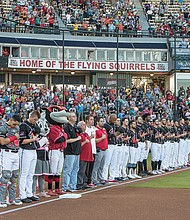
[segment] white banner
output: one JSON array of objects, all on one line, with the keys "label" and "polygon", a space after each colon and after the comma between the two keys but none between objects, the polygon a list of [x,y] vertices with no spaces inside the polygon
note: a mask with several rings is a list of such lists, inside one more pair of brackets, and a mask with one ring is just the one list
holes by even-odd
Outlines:
[{"label": "white banner", "polygon": [[[21,68],[42,69],[51,69],[60,70],[63,68],[62,63],[62,61],[58,60],[51,60],[29,59],[21,59],[9,58],[8,67],[11,68]],[[65,70],[78,70],[99,71],[113,71],[113,72],[117,70],[117,63],[115,62],[109,62],[79,61],[66,61],[65,60],[64,65]],[[124,62],[119,62],[118,70],[121,71],[144,71],[153,72],[155,71],[160,72],[158,71],[163,72],[168,71],[168,64],[166,63],[144,63]]]}]

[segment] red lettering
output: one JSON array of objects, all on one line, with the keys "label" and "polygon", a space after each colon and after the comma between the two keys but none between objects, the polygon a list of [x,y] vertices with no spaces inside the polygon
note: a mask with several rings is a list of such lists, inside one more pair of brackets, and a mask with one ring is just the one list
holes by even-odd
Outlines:
[{"label": "red lettering", "polygon": [[141,70],[145,70],[145,64],[141,64]]},{"label": "red lettering", "polygon": [[112,69],[110,70],[114,69],[114,64],[113,63],[109,63],[109,69]]},{"label": "red lettering", "polygon": [[149,64],[146,64],[146,70],[150,70]]},{"label": "red lettering", "polygon": [[106,69],[106,63],[101,63],[101,69]]},{"label": "red lettering", "polygon": [[31,65],[31,61],[30,60],[26,60],[26,64],[25,62],[26,66],[27,67],[33,67]]},{"label": "red lettering", "polygon": [[151,70],[155,70],[155,64],[153,62],[151,65]]},{"label": "red lettering", "polygon": [[31,65],[33,67],[38,67],[38,65],[39,61],[37,60],[32,60]]},{"label": "red lettering", "polygon": [[134,64],[132,63],[130,63],[130,68],[129,66],[130,70],[134,70]]},{"label": "red lettering", "polygon": [[136,63],[135,66],[135,70],[140,70],[140,67],[138,63]]},{"label": "red lettering", "polygon": [[73,62],[70,63],[70,68],[74,68],[75,67],[75,63]]},{"label": "red lettering", "polygon": [[99,71],[100,67],[100,63],[95,63],[95,69],[98,69]]},{"label": "red lettering", "polygon": [[54,68],[56,64],[56,62],[54,61],[52,61],[52,68]]},{"label": "red lettering", "polygon": [[82,62],[78,62],[78,67],[79,69],[82,65]]},{"label": "red lettering", "polygon": [[20,60],[20,66],[26,67],[25,66],[25,60]]},{"label": "red lettering", "polygon": [[120,63],[120,68],[118,69],[125,70],[126,66],[125,63]]},{"label": "red lettering", "polygon": [[43,67],[43,61],[41,59],[39,62],[39,67]]},{"label": "red lettering", "polygon": [[63,62],[59,61],[59,66],[62,70],[62,66]]},{"label": "red lettering", "polygon": [[69,68],[69,62],[64,62],[64,68]]}]

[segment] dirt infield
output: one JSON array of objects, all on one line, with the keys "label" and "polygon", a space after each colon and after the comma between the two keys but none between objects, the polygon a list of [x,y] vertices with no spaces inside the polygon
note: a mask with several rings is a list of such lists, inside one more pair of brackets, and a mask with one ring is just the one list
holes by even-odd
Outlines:
[{"label": "dirt infield", "polygon": [[[125,219],[134,220],[180,220],[178,219],[186,220],[190,220],[190,204],[189,189],[163,189],[141,188],[132,188],[132,183],[127,184],[127,182],[113,186],[109,186],[106,188],[96,189],[93,191],[89,191],[82,193],[82,197],[78,199],[65,199],[50,201],[47,203],[40,205],[42,202],[33,203],[31,207],[14,212],[0,215],[1,220],[7,219],[8,220],[14,219],[15,220],[49,220],[51,219],[56,220],[60,219],[69,220],[89,220],[93,219],[102,220],[100,219],[110,220],[114,219],[119,220],[127,220]],[[9,209],[1,209],[0,214],[8,210]],[[20,207],[23,208],[27,205]]]}]

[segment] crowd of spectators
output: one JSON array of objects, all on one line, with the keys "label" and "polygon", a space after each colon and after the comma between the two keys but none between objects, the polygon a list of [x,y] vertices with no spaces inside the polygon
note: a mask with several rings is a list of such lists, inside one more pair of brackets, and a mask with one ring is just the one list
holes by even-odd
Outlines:
[{"label": "crowd of spectators", "polygon": [[152,21],[154,26],[153,29],[156,34],[163,35],[169,35],[173,36],[175,31],[176,32],[181,36],[186,35],[190,35],[190,21],[189,6],[187,3],[183,3],[183,0],[180,4],[176,3],[175,8],[173,7],[174,3],[174,1],[170,1],[170,3],[166,2],[168,1],[161,0],[160,2],[155,1],[151,2],[147,1],[143,4],[144,9],[147,16],[148,21],[150,22],[150,27]]},{"label": "crowd of spectators", "polygon": [[[88,35],[96,35],[101,32],[101,33],[108,32],[107,36],[113,36],[113,33],[117,30],[122,34],[126,35],[135,34],[142,34],[142,26],[135,2],[131,0],[123,1],[125,0],[118,0],[111,3],[111,2],[104,0],[57,0],[48,2],[45,0],[34,0],[28,1],[24,0],[6,1],[6,3],[1,0],[0,3],[1,8],[0,13],[0,31],[5,32],[31,32],[29,25],[37,27],[59,27],[58,18],[56,17],[55,10],[65,25],[75,34],[79,34],[81,30],[82,32]],[[170,1],[162,0],[160,1],[142,1],[142,6],[144,7],[145,13],[150,24],[149,31],[151,33],[159,35],[169,35],[173,36],[175,31],[179,33],[180,36],[186,35],[190,35],[190,24],[189,5],[185,2],[181,1],[177,3],[172,0]],[[171,6],[176,6],[176,8],[170,7]]]},{"label": "crowd of spectators", "polygon": [[29,25],[33,26],[42,27],[57,27],[58,25],[57,18],[56,20],[54,9],[47,1],[43,0],[33,0],[29,1],[25,0],[17,0],[13,1],[9,1],[5,3],[4,1],[0,1],[1,8],[0,13],[0,31],[5,32],[25,32],[30,31]]},{"label": "crowd of spectators", "polygon": [[[64,105],[67,111],[76,113],[78,117],[78,121],[84,119],[86,115],[92,114],[95,118],[98,116],[104,116],[106,118],[110,113],[117,112],[121,120],[126,114],[131,119],[136,118],[136,116],[146,113],[150,113],[152,115],[152,119],[157,118],[167,117],[171,119],[175,116],[173,115],[174,101],[174,96],[170,90],[163,92],[159,86],[148,86],[145,91],[144,86],[137,87],[133,85],[132,88],[119,87],[119,100],[117,103],[115,88],[99,88],[95,87],[90,89],[83,88],[78,91],[75,87],[71,88],[67,86],[64,93],[65,101]],[[39,109],[42,107],[47,107],[51,105],[63,105],[63,91],[55,85],[51,90],[46,88],[45,86],[30,86],[24,85],[20,86],[17,85],[0,88],[0,115],[6,120],[10,118],[14,114],[19,114],[24,120],[33,109]],[[177,103],[178,117],[182,117],[190,119],[190,86],[186,90],[181,86],[177,98]]]},{"label": "crowd of spectators", "polygon": [[128,33],[132,31],[141,31],[141,25],[139,21],[139,17],[137,9],[134,3],[129,0],[125,1],[121,0],[116,1],[116,3],[112,4],[102,0],[97,1],[93,0],[84,0],[74,1],[68,0],[66,1],[58,0],[53,3],[55,8],[57,8],[58,13],[64,22],[67,27],[76,32],[80,30],[87,32],[108,32],[113,33],[118,29],[119,33]]}]

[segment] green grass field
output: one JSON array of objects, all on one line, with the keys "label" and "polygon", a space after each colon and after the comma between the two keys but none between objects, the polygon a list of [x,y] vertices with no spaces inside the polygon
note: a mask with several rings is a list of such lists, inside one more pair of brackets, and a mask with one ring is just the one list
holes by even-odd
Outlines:
[{"label": "green grass field", "polygon": [[188,171],[183,171],[179,173],[168,175],[161,177],[150,180],[146,182],[142,182],[135,184],[129,186],[129,187],[133,187],[150,188],[173,188],[186,189],[190,188],[190,170],[186,170]]}]

